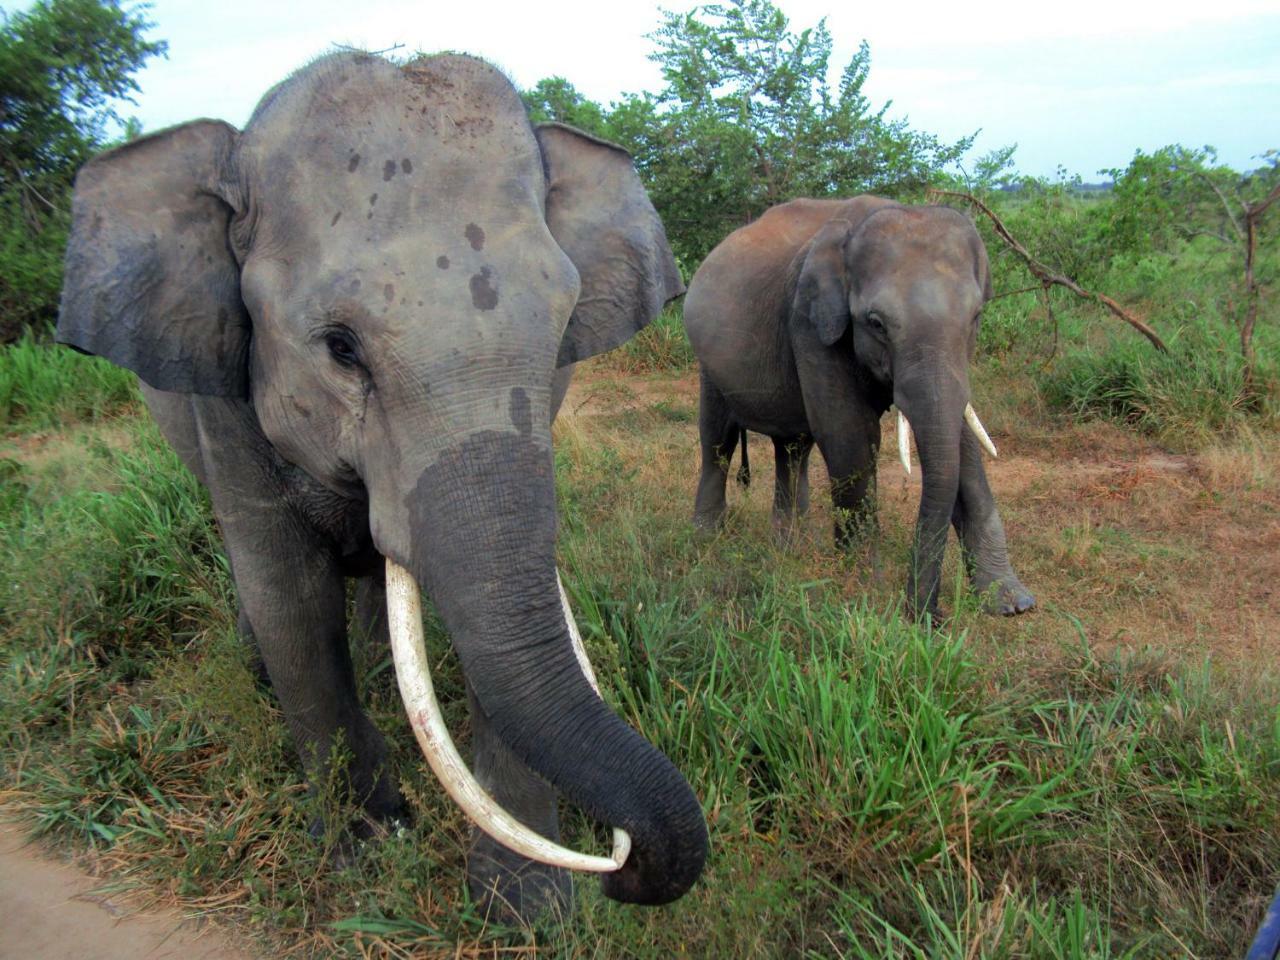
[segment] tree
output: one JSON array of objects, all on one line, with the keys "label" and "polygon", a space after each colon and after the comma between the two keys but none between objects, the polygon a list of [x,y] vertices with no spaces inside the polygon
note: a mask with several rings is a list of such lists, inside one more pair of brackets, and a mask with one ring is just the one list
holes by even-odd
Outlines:
[{"label": "tree", "polygon": [[586,98],[566,78],[555,76],[541,80],[532,90],[524,91],[522,97],[532,122],[537,123],[552,121],[568,124],[596,136],[607,136],[607,119],[605,110],[598,104]]},{"label": "tree", "polygon": [[123,122],[116,105],[139,89],[133,76],[150,57],[164,53],[166,44],[143,38],[152,25],[143,14],[147,7],[124,8],[118,0],[39,0],[27,11],[4,16],[0,31],[0,340],[15,336],[25,324],[54,317],[61,280],[61,263],[71,187],[76,169],[106,143],[109,124]]},{"label": "tree", "polygon": [[823,21],[796,34],[784,14],[768,0],[733,0],[725,4],[709,4],[686,14],[666,12],[661,27],[651,36],[658,48],[650,57],[661,65],[666,87],[656,95],[630,95],[609,116],[610,131],[632,150],[682,259],[691,266],[732,228],[752,220],[770,206],[798,196],[850,195],[868,190],[895,195],[924,186],[969,149],[972,136],[948,145],[910,128],[906,120],[887,120],[888,103],[875,110],[862,91],[870,69],[870,52],[865,40],[844,70],[834,92],[827,79],[833,40]]}]

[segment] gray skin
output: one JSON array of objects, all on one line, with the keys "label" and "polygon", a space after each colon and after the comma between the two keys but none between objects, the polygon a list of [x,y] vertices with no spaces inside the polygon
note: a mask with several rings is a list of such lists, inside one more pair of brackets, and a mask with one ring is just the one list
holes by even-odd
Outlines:
[{"label": "gray skin", "polygon": [[783,537],[808,504],[807,460],[815,442],[824,457],[831,481],[837,544],[847,547],[875,523],[874,490],[881,415],[895,403],[912,424],[923,472],[923,489],[906,585],[911,613],[936,616],[940,576],[949,524],[957,528],[972,586],[995,613],[1025,612],[1036,602],[1010,566],[1004,531],[985,473],[980,445],[961,418],[969,397],[967,366],[974,350],[981,308],[991,292],[984,245],[967,217],[943,207],[908,207],[870,195],[844,200],[797,200],[771,208],[760,219],[730,235],[708,256],[690,282],[683,318],[700,367],[701,472],[695,500],[695,524],[712,529],[723,520],[729,458],[743,429],[764,433],[774,440],[776,471],[774,524]]},{"label": "gray skin", "polygon": [[[242,133],[221,122],[197,121],[152,135],[94,159],[78,176],[58,338],[136,371],[161,430],[208,489],[233,570],[244,636],[255,641],[305,767],[315,776],[340,738],[353,758],[341,773],[371,822],[400,818],[406,809],[387,764],[387,747],[356,699],[344,603],[345,581],[355,577],[362,630],[381,636],[384,556],[407,568],[429,594],[451,635],[467,680],[476,778],[517,818],[555,840],[559,794],[602,823],[628,830],[634,845],[623,869],[603,877],[604,893],[617,900],[658,905],[682,896],[702,871],[708,840],[700,805],[680,772],[596,697],[576,663],[557,593],[555,494],[550,427],[574,362],[625,342],[683,288],[662,228],[625,151],[559,125],[531,126],[516,91],[497,70],[473,58],[441,54],[399,67],[367,54],[335,54],[313,63],[268,93]],[[567,872],[532,864],[478,834],[467,861],[472,894],[519,919],[568,903]]]}]

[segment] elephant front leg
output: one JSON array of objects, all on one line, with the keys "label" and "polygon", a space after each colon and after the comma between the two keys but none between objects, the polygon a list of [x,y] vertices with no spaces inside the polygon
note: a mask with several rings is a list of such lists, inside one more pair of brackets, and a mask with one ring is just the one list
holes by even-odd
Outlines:
[{"label": "elephant front leg", "polygon": [[1035,598],[1016,575],[1009,560],[1005,531],[986,476],[979,441],[966,429],[961,440],[961,474],[958,498],[951,518],[961,543],[962,553],[973,591],[983,598],[984,607],[990,613],[1008,615],[1021,613],[1035,607]]},{"label": "elephant front leg", "polygon": [[[538,863],[515,853],[475,827],[467,864],[468,885],[473,899],[490,919],[506,923],[529,923],[543,916],[564,916],[572,900],[572,877],[567,870]],[[549,840],[560,841],[556,791],[514,756],[496,734],[468,682],[473,757],[472,770],[480,784],[505,810]]]},{"label": "elephant front leg", "polygon": [[875,495],[876,477],[875,455],[879,445],[879,422],[868,416],[849,426],[845,432],[833,437],[819,437],[817,442],[827,465],[832,493],[834,538],[838,549],[849,551],[879,534]]},{"label": "elephant front leg", "polygon": [[[405,805],[387,767],[387,748],[383,737],[359,706],[348,642],[345,616],[344,577],[314,544],[291,551],[292,561],[276,564],[263,554],[236,557],[237,585],[245,617],[252,626],[267,672],[311,785],[334,784],[344,799],[362,807],[366,816],[350,826],[357,836],[370,836],[376,824],[405,817]],[[314,828],[347,829],[345,824],[316,824]]]},{"label": "elephant front leg", "polygon": [[714,530],[722,523],[726,508],[726,488],[730,461],[741,432],[729,409],[727,401],[703,370],[700,376],[699,430],[701,453],[701,470],[695,498],[694,525],[701,530]]},{"label": "elephant front leg", "polygon": [[780,543],[788,543],[795,534],[795,520],[806,515],[809,503],[808,461],[814,441],[806,437],[774,438],[775,468],[775,486],[772,519],[775,536]]}]

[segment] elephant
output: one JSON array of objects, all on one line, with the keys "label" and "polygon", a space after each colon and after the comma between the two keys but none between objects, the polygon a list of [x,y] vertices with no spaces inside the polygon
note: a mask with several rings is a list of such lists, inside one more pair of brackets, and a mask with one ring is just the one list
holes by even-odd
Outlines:
[{"label": "elephant", "polygon": [[971,408],[967,366],[975,348],[981,309],[992,294],[988,258],[980,236],[967,216],[946,207],[905,205],[866,194],[846,199],[799,199],[775,206],[719,243],[691,278],[684,305],[684,324],[699,364],[701,469],[695,497],[694,523],[711,530],[723,521],[728,460],[747,429],[773,439],[776,471],[773,523],[781,537],[808,507],[808,456],[816,442],[830,475],[837,546],[848,547],[875,524],[874,495],[881,415],[893,404],[900,412],[900,442],[907,442],[907,420],[917,440],[924,481],[905,588],[909,612],[935,617],[949,522],[957,531],[971,584],[993,612],[1012,614],[1030,609],[1035,602],[1010,565],[1004,529],[984,471],[980,443],[991,444]]},{"label": "elephant", "polygon": [[[356,580],[356,618],[368,632],[390,632],[409,719],[434,768],[458,779],[446,788],[478,822],[467,863],[468,887],[479,902],[522,920],[569,904],[570,867],[603,871],[603,893],[617,901],[659,905],[683,896],[701,873],[709,846],[702,806],[677,768],[600,700],[578,645],[555,567],[556,513],[551,427],[574,363],[624,343],[684,289],[663,228],[625,150],[560,124],[533,125],[511,81],[479,58],[443,53],[396,64],[372,54],[340,52],[315,60],[266,93],[242,131],[220,121],[197,120],[144,137],[94,158],[77,176],[57,340],[135,371],[160,430],[209,492],[237,591],[240,633],[255,644],[307,774],[337,775],[363,809],[356,835],[405,815],[405,804],[387,766],[387,745],[358,703],[348,638],[345,587]],[[460,762],[440,724],[421,650],[419,584],[434,602],[463,667],[470,709],[474,775]],[[614,857],[586,857],[556,845],[559,794],[616,832]]]}]

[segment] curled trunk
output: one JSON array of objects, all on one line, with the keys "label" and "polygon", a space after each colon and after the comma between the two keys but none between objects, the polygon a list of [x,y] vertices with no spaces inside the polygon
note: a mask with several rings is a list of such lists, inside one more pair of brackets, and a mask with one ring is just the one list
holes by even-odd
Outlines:
[{"label": "curled trunk", "polygon": [[424,470],[408,499],[411,556],[387,556],[410,570],[431,595],[450,633],[468,679],[494,729],[517,757],[593,818],[630,834],[633,846],[621,869],[603,876],[605,894],[627,902],[658,904],[679,898],[700,875],[708,847],[702,810],[686,781],[669,760],[620,719],[595,693],[576,658],[559,596],[554,563],[555,518],[552,461],[549,449],[526,436],[495,431],[473,434]]}]

